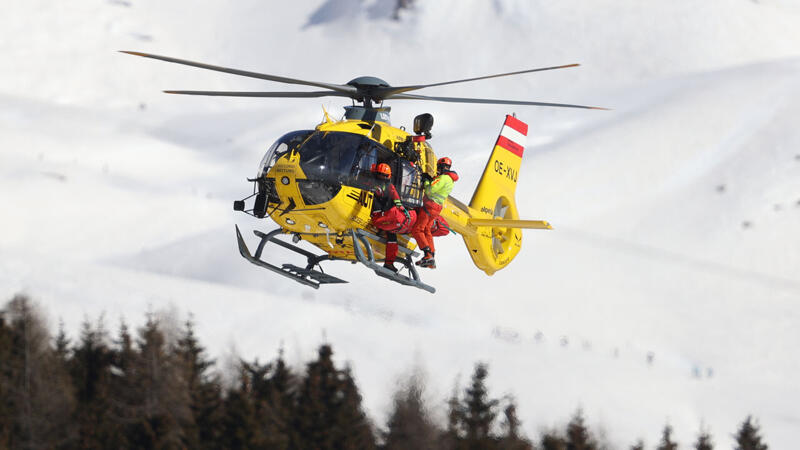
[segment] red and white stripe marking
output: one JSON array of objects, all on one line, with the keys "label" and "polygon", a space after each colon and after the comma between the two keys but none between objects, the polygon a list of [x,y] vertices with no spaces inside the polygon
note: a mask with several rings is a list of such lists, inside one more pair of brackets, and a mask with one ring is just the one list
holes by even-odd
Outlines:
[{"label": "red and white stripe marking", "polygon": [[528,125],[512,116],[507,115],[499,137],[498,138],[496,145],[501,147],[511,152],[520,157],[522,157],[527,138]]}]

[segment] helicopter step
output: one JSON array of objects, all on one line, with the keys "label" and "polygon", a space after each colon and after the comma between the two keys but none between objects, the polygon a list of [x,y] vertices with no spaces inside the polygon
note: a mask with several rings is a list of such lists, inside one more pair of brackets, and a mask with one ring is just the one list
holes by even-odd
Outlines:
[{"label": "helicopter step", "polygon": [[[316,255],[292,244],[277,239],[276,235],[281,234],[283,230],[279,228],[266,234],[254,229],[254,234],[261,239],[254,255],[251,254],[245,242],[237,225],[236,229],[239,251],[242,256],[252,263],[294,280],[302,284],[318,289],[321,284],[348,283],[346,281],[313,268],[322,261],[334,259],[327,255]],[[284,264],[280,267],[266,262],[261,259],[261,255],[265,246],[269,242],[273,243],[300,254],[307,258],[308,263],[305,268],[299,267],[292,264]]]},{"label": "helicopter step", "polygon": [[403,246],[399,246],[397,251],[404,256],[395,259],[408,271],[408,276],[404,275],[399,272],[394,272],[377,263],[369,239],[385,243],[385,239],[367,231],[360,229],[351,229],[350,233],[353,240],[353,246],[355,255],[358,261],[373,270],[379,276],[396,282],[404,285],[416,287],[431,293],[435,293],[435,288],[422,282],[412,261],[412,256],[417,253]]}]

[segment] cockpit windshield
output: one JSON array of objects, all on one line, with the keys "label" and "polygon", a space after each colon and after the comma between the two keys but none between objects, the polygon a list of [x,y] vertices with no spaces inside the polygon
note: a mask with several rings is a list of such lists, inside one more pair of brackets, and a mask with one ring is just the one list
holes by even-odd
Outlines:
[{"label": "cockpit windshield", "polygon": [[299,130],[287,133],[281,137],[272,144],[262,159],[259,168],[257,178],[262,178],[276,162],[279,158],[302,143],[314,130]]},{"label": "cockpit windshield", "polygon": [[370,150],[371,142],[368,138],[356,134],[340,132],[317,132],[307,139],[299,149],[300,155],[300,165],[307,178],[319,181],[341,184],[350,184],[351,180],[357,173],[356,169],[359,157]]}]

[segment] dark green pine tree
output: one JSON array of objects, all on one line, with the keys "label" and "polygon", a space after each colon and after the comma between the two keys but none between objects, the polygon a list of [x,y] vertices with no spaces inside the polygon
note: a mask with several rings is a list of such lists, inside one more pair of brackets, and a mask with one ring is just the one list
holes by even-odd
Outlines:
[{"label": "dark green pine tree", "polygon": [[465,443],[472,448],[493,448],[495,440],[491,434],[493,423],[497,413],[498,400],[489,398],[486,382],[488,374],[488,365],[479,362],[475,367],[470,384],[466,389],[463,404],[463,417],[465,433]]},{"label": "dark green pine tree", "polygon": [[599,447],[591,436],[588,429],[585,424],[582,411],[579,409],[573,416],[567,426],[566,435],[567,439],[566,441],[568,450],[595,450]]},{"label": "dark green pine tree", "polygon": [[347,449],[372,449],[376,447],[375,437],[372,424],[362,409],[362,397],[357,387],[349,366],[339,373],[341,396],[341,402],[337,405],[335,417],[340,448]]},{"label": "dark green pine tree", "polygon": [[221,384],[218,376],[209,372],[215,361],[206,358],[204,349],[195,336],[193,319],[189,318],[185,324],[175,349],[177,371],[188,393],[188,403],[190,414],[182,417],[180,425],[183,431],[183,445],[188,448],[219,448],[222,413]]},{"label": "dark green pine tree", "polygon": [[748,416],[734,436],[737,444],[734,450],[767,450],[768,448],[767,444],[762,442],[762,438],[759,433],[760,429],[759,425],[753,420],[752,416]]},{"label": "dark green pine tree", "polygon": [[6,449],[10,447],[11,437],[13,422],[13,405],[11,401],[11,388],[12,373],[10,366],[7,362],[11,361],[11,330],[6,319],[6,315],[5,311],[0,311],[0,361],[5,362],[0,365],[0,448]]},{"label": "dark green pine tree", "polygon": [[505,450],[532,450],[533,447],[531,442],[521,434],[520,427],[520,422],[517,416],[516,409],[516,403],[513,398],[509,398],[507,403],[503,411],[504,417],[502,425],[503,433],[501,438],[499,447]]},{"label": "dark green pine tree", "polygon": [[152,314],[148,314],[146,324],[138,330],[137,349],[132,366],[132,376],[134,422],[128,429],[127,439],[132,446],[149,448],[180,447],[184,438],[180,424],[185,422],[190,414],[188,406],[189,402],[187,389],[176,368],[175,356],[168,347],[164,333],[160,330],[160,324]]},{"label": "dark green pine tree", "polygon": [[700,435],[698,436],[697,440],[694,445],[695,450],[713,450],[713,442],[710,434],[706,431],[701,431]]},{"label": "dark green pine tree", "polygon": [[78,426],[78,446],[84,448],[110,448],[119,444],[122,431],[109,414],[113,400],[111,389],[112,377],[111,370],[114,354],[107,344],[108,338],[100,321],[95,328],[87,319],[83,323],[80,337],[73,350],[69,367],[77,398],[78,408],[75,413],[74,420]]},{"label": "dark green pine tree", "polygon": [[258,419],[258,435],[263,441],[260,445],[273,449],[285,449],[289,447],[289,436],[285,431],[285,426],[281,423],[280,412],[278,411],[279,405],[274,402],[274,392],[271,379],[273,368],[272,364],[259,364],[257,360],[252,363],[241,362],[250,387],[250,399],[253,404],[255,415]]},{"label": "dark green pine tree", "polygon": [[270,418],[272,421],[271,427],[276,430],[277,434],[282,441],[285,438],[291,448],[293,442],[297,442],[297,437],[292,426],[292,421],[295,411],[295,406],[298,384],[298,380],[296,376],[288,367],[285,362],[283,355],[283,349],[281,348],[276,359],[272,365],[272,371],[270,377],[270,397],[271,413]]},{"label": "dark green pine tree", "polygon": [[656,450],[677,450],[678,447],[676,443],[672,441],[672,434],[673,430],[671,426],[667,424],[664,428],[662,432],[662,438]]},{"label": "dark green pine tree", "polygon": [[59,330],[57,335],[55,339],[55,352],[56,356],[60,359],[65,367],[67,367],[70,356],[70,340],[66,334],[65,327],[63,320],[59,320]]},{"label": "dark green pine tree", "polygon": [[360,406],[361,398],[348,371],[340,371],[336,369],[332,360],[332,349],[328,344],[320,346],[317,360],[309,363],[299,391],[294,426],[298,439],[296,447],[300,449],[334,449],[373,448],[375,445],[370,426]]},{"label": "dark green pine tree", "polygon": [[256,413],[251,386],[250,377],[242,364],[239,370],[238,387],[228,389],[223,404],[221,443],[220,448],[234,449],[265,448],[265,442]]},{"label": "dark green pine tree", "polygon": [[554,432],[545,432],[542,436],[540,441],[540,445],[543,450],[567,450],[567,444],[566,440],[557,433],[553,431]]},{"label": "dark green pine tree", "polygon": [[138,416],[141,411],[139,406],[141,401],[136,379],[135,364],[138,357],[133,343],[133,339],[125,322],[121,321],[117,337],[113,342],[110,388],[111,406],[109,413],[109,419],[115,428],[120,429],[115,448],[131,448],[128,437],[134,434]]},{"label": "dark green pine tree", "polygon": [[266,365],[261,365],[256,361],[252,363],[242,363],[249,377],[252,388],[252,398],[266,446],[273,449],[286,449],[295,447],[298,438],[293,427],[293,420],[298,379],[289,369],[283,357],[283,350],[281,349],[276,360]]},{"label": "dark green pine tree", "polygon": [[644,445],[644,441],[641,439],[639,439],[635,444],[631,446],[630,450],[644,450],[645,446]]},{"label": "dark green pine tree", "polygon": [[74,445],[75,433],[71,418],[74,407],[74,396],[68,373],[63,361],[51,346],[51,338],[39,311],[27,296],[17,294],[0,313],[4,317],[2,330],[0,334],[0,352],[4,353],[0,370],[0,404],[0,437],[8,448],[53,448]]},{"label": "dark green pine tree", "polygon": [[331,449],[335,446],[334,435],[331,429],[333,425],[333,416],[339,390],[338,373],[331,358],[332,352],[330,345],[324,345],[319,348],[317,360],[308,364],[305,377],[302,383],[298,398],[297,413],[295,417],[295,428],[299,434],[298,449]]},{"label": "dark green pine tree", "polygon": [[463,423],[464,411],[458,397],[459,386],[457,382],[452,393],[447,402],[448,410],[448,417],[447,428],[440,438],[441,444],[441,448],[451,450],[457,449],[461,448],[464,440]]},{"label": "dark green pine tree", "polygon": [[424,401],[424,385],[420,373],[415,373],[393,394],[393,407],[387,422],[387,431],[383,434],[384,440],[383,449],[388,450],[401,450],[410,449],[433,450],[439,448],[437,440],[440,432],[431,419]]}]

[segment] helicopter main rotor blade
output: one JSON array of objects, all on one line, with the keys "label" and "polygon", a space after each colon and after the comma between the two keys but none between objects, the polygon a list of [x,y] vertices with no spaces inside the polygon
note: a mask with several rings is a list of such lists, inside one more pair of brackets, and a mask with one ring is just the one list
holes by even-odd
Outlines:
[{"label": "helicopter main rotor blade", "polygon": [[304,85],[324,88],[334,90],[342,93],[356,95],[357,90],[354,86],[325,83],[296,79],[261,73],[253,72],[201,63],[164,56],[139,52],[129,51],[119,51],[128,54],[180,64],[191,66],[203,69],[227,73],[242,76],[261,79],[283,83]]},{"label": "helicopter main rotor blade", "polygon": [[399,99],[422,100],[459,103],[499,104],[508,105],[518,105],[539,106],[560,107],[603,110],[608,110],[608,108],[569,104],[538,102],[509,100],[470,98],[425,96],[413,94],[397,94],[387,98],[392,99]]},{"label": "helicopter main rotor blade", "polygon": [[167,90],[163,93],[174,94],[208,96],[243,97],[263,97],[286,98],[311,98],[331,96],[346,97],[351,97],[348,94],[335,91],[292,92],[252,92],[230,91],[203,91],[181,90]]},{"label": "helicopter main rotor blade", "polygon": [[459,80],[436,83],[431,84],[403,86],[380,88],[375,90],[374,93],[378,95],[385,96],[384,99],[400,93],[431,87],[447,85],[479,80],[509,76],[535,72],[575,67],[579,66],[581,64],[569,64],[558,66],[540,68],[490,75]]}]

